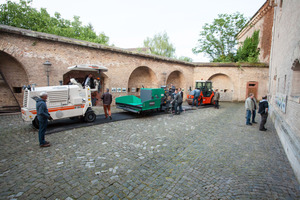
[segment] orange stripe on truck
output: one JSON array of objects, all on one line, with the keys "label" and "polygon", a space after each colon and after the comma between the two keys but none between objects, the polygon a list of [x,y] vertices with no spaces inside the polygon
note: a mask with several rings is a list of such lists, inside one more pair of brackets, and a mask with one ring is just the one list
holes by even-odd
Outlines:
[{"label": "orange stripe on truck", "polygon": [[[84,108],[84,104],[80,105],[67,106],[63,107],[50,108],[49,107],[48,112],[54,112],[58,111],[71,110],[77,108]],[[35,110],[31,110],[33,111],[28,111],[31,112],[33,114],[37,114],[37,111]]]}]

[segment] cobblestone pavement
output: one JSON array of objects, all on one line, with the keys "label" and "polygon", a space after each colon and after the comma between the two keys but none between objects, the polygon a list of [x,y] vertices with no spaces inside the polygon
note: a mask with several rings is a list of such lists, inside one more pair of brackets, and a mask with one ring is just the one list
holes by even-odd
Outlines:
[{"label": "cobblestone pavement", "polygon": [[52,146],[48,148],[39,148],[37,133],[28,123],[24,123],[18,115],[0,116],[0,199],[95,199],[300,199],[300,188],[282,147],[278,137],[269,120],[267,124],[268,132],[259,132],[257,123],[251,127],[245,125],[244,104],[221,103],[221,109],[207,108],[185,112],[178,116],[167,115],[152,116],[82,128],[47,135],[46,139],[51,142]]}]

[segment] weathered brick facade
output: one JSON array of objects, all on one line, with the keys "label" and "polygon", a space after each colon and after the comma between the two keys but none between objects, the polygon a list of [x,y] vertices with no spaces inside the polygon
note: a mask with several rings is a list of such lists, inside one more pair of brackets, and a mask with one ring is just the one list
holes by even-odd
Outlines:
[{"label": "weathered brick facade", "polygon": [[269,99],[271,106],[271,117],[275,125],[278,134],[298,179],[300,182],[300,62],[300,25],[299,21],[300,17],[300,1],[296,0],[291,0],[289,1],[276,1],[274,4],[274,29],[270,61],[269,92]]},{"label": "weathered brick facade", "polygon": [[[243,101],[246,96],[246,83],[249,81],[259,81],[258,98],[267,93],[267,88],[268,66],[264,64],[248,65],[244,64],[240,65],[231,63],[227,64],[215,63],[187,63],[182,61],[151,55],[127,51],[119,48],[106,47],[101,45],[73,39],[6,26],[0,24],[0,52],[1,58],[0,65],[0,69],[8,79],[8,85],[13,88],[35,83],[38,87],[47,85],[47,79],[43,64],[47,60],[52,63],[50,74],[50,85],[58,85],[61,79],[66,85],[70,78],[74,77],[82,79],[88,74],[83,72],[71,72],[66,68],[78,64],[98,64],[107,67],[109,71],[101,73],[101,80],[102,92],[104,88],[120,88],[126,91],[118,92],[113,92],[113,97],[121,96],[129,94],[138,95],[139,88],[143,87],[159,87],[163,85],[168,85],[172,83],[177,87],[183,88],[185,92],[195,87],[195,81],[212,79],[215,85],[221,92],[221,99],[229,101]],[[15,104],[15,100],[11,97],[5,96],[1,96],[1,106]],[[19,103],[22,104],[22,94],[18,94]],[[132,92],[132,88],[136,88],[136,92]],[[0,89],[0,93],[4,93],[4,89]],[[224,79],[227,84],[222,84]],[[11,60],[15,62],[7,64]],[[17,78],[17,82],[11,81]]]},{"label": "weathered brick facade", "polygon": [[237,37],[240,45],[247,37],[251,37],[254,32],[254,31],[258,30],[260,31],[259,36],[259,42],[258,47],[260,50],[259,60],[260,62],[269,63],[270,59],[270,54],[272,37],[273,17],[274,13],[274,9],[272,5],[272,0],[267,0],[263,5],[257,12],[249,21],[245,28],[241,30]]}]

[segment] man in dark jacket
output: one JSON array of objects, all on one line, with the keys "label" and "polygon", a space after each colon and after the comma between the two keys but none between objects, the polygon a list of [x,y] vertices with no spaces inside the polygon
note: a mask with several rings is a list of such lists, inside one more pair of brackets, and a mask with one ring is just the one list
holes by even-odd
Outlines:
[{"label": "man in dark jacket", "polygon": [[181,107],[182,103],[182,100],[183,102],[180,92],[179,94],[177,88],[175,91],[174,104],[175,110],[175,114],[180,114],[180,111],[178,111],[178,107]]},{"label": "man in dark jacket", "polygon": [[216,89],[214,95],[214,100],[215,98],[214,102],[215,100],[215,106],[213,106],[217,109],[219,109],[219,104],[220,94],[218,90],[219,89]]},{"label": "man in dark jacket", "polygon": [[259,129],[260,131],[264,131],[268,130],[263,126],[266,124],[268,115],[268,110],[269,104],[268,106],[267,96],[264,96],[260,102],[259,103],[259,108],[258,112],[261,116],[261,120]]},{"label": "man in dark jacket", "polygon": [[103,94],[101,98],[103,102],[103,107],[105,114],[105,118],[106,120],[109,115],[110,120],[112,119],[111,114],[110,106],[112,102],[112,96],[109,92],[109,89],[107,88],[105,93]]},{"label": "man in dark jacket", "polygon": [[46,141],[45,140],[45,134],[48,122],[48,118],[50,120],[52,120],[52,118],[49,113],[47,108],[46,101],[48,96],[46,92],[42,92],[40,95],[40,97],[36,102],[37,117],[39,122],[39,139],[40,147],[49,147],[50,145],[50,143]]},{"label": "man in dark jacket", "polygon": [[90,75],[86,76],[84,81],[82,85],[82,86],[86,87],[84,86],[88,86],[92,89],[96,88],[95,87],[93,76],[92,74],[88,74]]}]

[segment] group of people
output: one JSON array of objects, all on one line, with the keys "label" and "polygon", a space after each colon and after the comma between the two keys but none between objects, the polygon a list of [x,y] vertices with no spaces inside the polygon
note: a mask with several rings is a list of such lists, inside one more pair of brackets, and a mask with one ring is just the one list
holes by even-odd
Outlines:
[{"label": "group of people", "polygon": [[[252,125],[253,123],[257,123],[255,120],[257,107],[258,108],[258,112],[261,116],[261,120],[259,128],[260,131],[266,131],[265,125],[267,120],[268,114],[269,104],[268,106],[267,96],[264,96],[258,106],[254,94],[250,93],[248,97],[245,102],[246,114],[246,125]],[[39,139],[40,147],[49,147],[51,143],[45,140],[45,134],[48,122],[48,120],[52,120],[52,118],[48,111],[46,103],[48,96],[46,92],[42,92],[39,99],[36,102],[37,118],[39,122]],[[171,103],[175,111],[175,115],[179,115],[183,111],[182,107],[183,99],[183,92],[181,88],[177,89],[171,84],[169,91],[169,95],[172,99]],[[106,89],[106,91],[101,97],[103,103],[103,107],[105,115],[105,119],[109,118],[110,120],[112,119],[110,106],[112,102],[112,96],[109,92],[109,89]],[[194,96],[192,105],[193,107],[196,100],[196,107],[198,107],[198,99],[201,92],[198,88],[193,91]],[[215,91],[215,108],[219,108],[219,101],[220,95],[217,88]],[[93,82],[91,77],[88,76],[84,82],[84,86],[87,83]]]},{"label": "group of people", "polygon": [[182,112],[183,112],[182,104],[183,102],[183,92],[181,88],[176,89],[174,85],[172,83],[169,88],[169,95],[171,104],[175,111],[174,115],[178,115]]},{"label": "group of people", "polygon": [[257,123],[255,120],[256,115],[256,111],[258,108],[258,112],[261,116],[261,120],[259,128],[260,131],[266,131],[265,125],[267,120],[269,107],[267,99],[267,96],[262,97],[262,99],[259,103],[259,105],[258,105],[253,93],[250,93],[248,97],[245,102],[246,116],[246,125],[247,125],[251,126],[253,123]]}]

